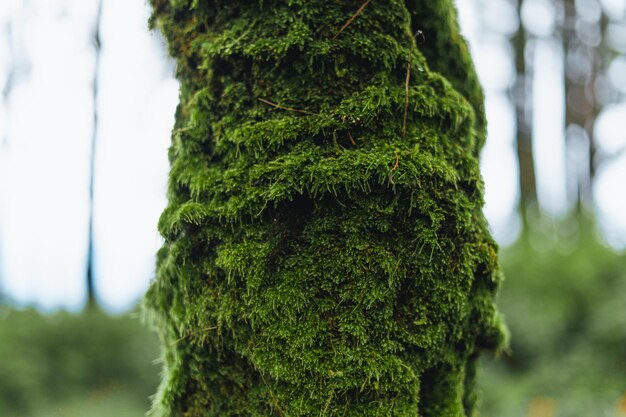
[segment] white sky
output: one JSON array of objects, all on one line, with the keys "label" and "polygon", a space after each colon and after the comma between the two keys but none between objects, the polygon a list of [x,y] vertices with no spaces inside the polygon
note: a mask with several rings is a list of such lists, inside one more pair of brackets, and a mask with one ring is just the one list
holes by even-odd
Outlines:
[{"label": "white sky", "polygon": [[[0,139],[8,133],[9,143],[0,147],[0,289],[22,304],[34,304],[47,310],[56,308],[81,309],[85,299],[84,283],[88,217],[88,168],[93,113],[91,92],[94,58],[89,38],[96,7],[95,0],[29,0],[30,7],[23,8],[24,0],[0,0],[0,32],[9,18],[15,19],[15,40],[30,58],[29,72],[13,88],[8,108],[0,102]],[[169,136],[177,100],[177,84],[156,36],[147,31],[148,10],[144,0],[105,0],[103,8],[98,140],[95,183],[96,289],[104,306],[115,312],[126,309],[141,297],[154,273],[154,254],[161,243],[155,225],[164,206]],[[515,16],[507,0],[461,0],[459,5],[464,32],[468,35],[487,97],[486,108],[489,121],[489,139],[481,157],[488,201],[484,210],[498,241],[506,245],[516,237],[520,225],[515,210],[518,198],[518,175],[514,141],[515,123],[514,110],[505,92],[514,81],[510,47],[499,34],[505,34]],[[555,216],[566,211],[564,136],[562,131],[563,105],[553,85],[561,85],[561,51],[547,40],[536,43],[533,57],[537,62],[533,85],[536,113],[533,123],[537,140],[535,146],[540,203]],[[616,245],[626,245],[626,193],[622,192],[626,175],[626,155],[601,169],[595,194],[609,240]],[[609,152],[626,145],[626,137],[621,122],[626,115],[626,102],[609,108],[597,123],[601,148]],[[0,37],[0,90],[5,82],[11,58],[3,31]],[[613,13],[626,13],[625,0],[604,0]],[[479,2],[490,1],[485,13],[479,13]],[[493,35],[481,35],[482,26],[488,26]]]},{"label": "white sky", "polygon": [[[10,123],[0,127],[0,131],[8,130],[10,142],[0,153],[0,257],[2,289],[20,303],[35,303],[46,309],[61,307],[80,309],[86,296],[84,283],[88,216],[88,174],[93,112],[91,86],[94,68],[94,54],[89,38],[96,7],[96,1],[77,0],[71,1],[32,0],[32,4],[16,28],[32,61],[28,79],[17,85],[10,96]],[[102,19],[102,46],[99,91],[99,124],[95,182],[96,290],[104,306],[115,311],[126,308],[141,296],[153,274],[154,254],[160,244],[156,224],[165,203],[165,187],[167,172],[167,148],[177,100],[177,86],[155,36],[147,31],[148,11],[142,0],[105,0]],[[0,68],[6,66],[6,53],[1,55]]]}]

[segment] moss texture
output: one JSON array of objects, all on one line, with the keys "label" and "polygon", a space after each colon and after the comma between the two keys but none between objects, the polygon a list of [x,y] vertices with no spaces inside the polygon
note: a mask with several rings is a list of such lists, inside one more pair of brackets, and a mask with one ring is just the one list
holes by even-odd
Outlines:
[{"label": "moss texture", "polygon": [[169,204],[158,225],[165,242],[158,254],[157,277],[145,298],[164,339],[165,362],[163,379],[152,414],[171,417],[287,416],[470,416],[475,407],[474,378],[478,351],[497,349],[503,342],[503,330],[492,299],[498,283],[496,249],[482,214],[483,194],[477,154],[485,136],[482,94],[464,40],[460,36],[451,0],[373,1],[340,33],[340,29],[353,17],[363,1],[257,0],[152,0],[152,24],[164,33],[182,85],[170,152]]}]

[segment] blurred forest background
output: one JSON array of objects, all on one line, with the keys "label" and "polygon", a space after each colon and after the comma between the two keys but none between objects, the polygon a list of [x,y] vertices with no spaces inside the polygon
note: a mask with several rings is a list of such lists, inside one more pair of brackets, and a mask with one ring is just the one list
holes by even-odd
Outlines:
[{"label": "blurred forest background", "polygon": [[[103,416],[136,417],[144,414],[158,382],[158,340],[140,321],[137,304],[153,272],[153,255],[159,244],[155,223],[164,205],[168,142],[176,102],[177,86],[160,37],[147,31],[148,6],[141,0],[1,0],[0,17],[0,415],[11,417]],[[490,137],[481,157],[487,192],[485,213],[500,244],[505,280],[498,302],[511,331],[511,349],[498,358],[486,358],[479,379],[483,395],[482,417],[626,416],[626,111],[626,0],[457,0],[461,21],[485,89]]]}]

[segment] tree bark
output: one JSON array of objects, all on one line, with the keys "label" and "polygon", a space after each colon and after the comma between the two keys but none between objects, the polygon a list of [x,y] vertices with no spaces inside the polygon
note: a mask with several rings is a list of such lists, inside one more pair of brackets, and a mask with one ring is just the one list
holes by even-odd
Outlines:
[{"label": "tree bark", "polygon": [[[170,152],[169,204],[158,223],[165,242],[158,254],[157,277],[145,298],[164,340],[165,371],[152,413],[158,416],[426,416],[470,416],[475,408],[474,376],[478,352],[502,347],[503,329],[492,301],[499,277],[495,247],[482,214],[483,192],[477,156],[485,134],[482,98],[465,44],[458,33],[452,1],[261,1],[185,1],[152,0],[152,24],[164,31],[182,87]],[[446,74],[444,54],[457,55],[460,67]],[[411,26],[437,32],[418,40]],[[440,29],[429,27],[431,17],[441,23]]]},{"label": "tree bark", "polygon": [[527,40],[528,36],[521,20],[523,0],[518,0],[518,14],[520,21],[518,30],[512,40],[513,48],[515,52],[515,63],[517,76],[515,86],[512,94],[516,109],[516,145],[519,170],[520,202],[520,211],[524,227],[528,227],[528,210],[537,210],[537,191],[536,176],[534,164],[533,139],[530,113],[533,111],[531,98],[531,83],[529,79],[526,60]]},{"label": "tree bark", "polygon": [[[594,130],[597,118],[602,108],[602,103],[598,101],[595,90],[596,84],[604,69],[607,52],[607,47],[605,38],[608,21],[607,16],[603,13],[595,24],[603,39],[600,44],[596,46],[586,45],[577,32],[576,26],[581,17],[577,14],[575,2],[571,0],[565,0],[563,4],[565,17],[561,33],[563,38],[564,52],[566,113],[565,127],[566,131],[572,128],[577,128],[585,133],[588,151],[586,161],[580,161],[580,155],[576,155],[577,151],[581,144],[568,139],[567,145],[573,149],[568,153],[574,156],[573,160],[568,161],[575,175],[569,180],[573,182],[569,188],[575,193],[572,197],[576,213],[583,214],[593,211],[593,186],[596,172],[599,164],[597,147]],[[576,67],[579,63],[574,59],[570,59],[570,55],[574,55],[581,49],[587,55],[589,68],[588,72]],[[585,166],[577,166],[582,162]]]}]

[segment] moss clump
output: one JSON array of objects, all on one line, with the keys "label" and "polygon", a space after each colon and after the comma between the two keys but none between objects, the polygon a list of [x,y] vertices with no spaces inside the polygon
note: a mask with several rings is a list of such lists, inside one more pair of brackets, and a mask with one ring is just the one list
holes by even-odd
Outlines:
[{"label": "moss clump", "polygon": [[[372,1],[342,33],[336,34],[363,2],[290,0],[242,1],[153,0],[152,24],[163,31],[177,64],[181,90],[170,155],[171,167],[168,205],[158,226],[166,241],[158,256],[157,278],[146,296],[165,342],[165,375],[152,412],[158,416],[425,416],[467,416],[474,408],[473,378],[478,351],[495,349],[503,342],[502,329],[491,299],[498,284],[496,250],[481,212],[483,194],[477,154],[484,137],[482,98],[466,47],[458,32],[451,1]],[[442,24],[434,45],[429,35],[422,44],[414,38],[412,29],[435,22]],[[443,49],[457,60],[437,55]]]}]

